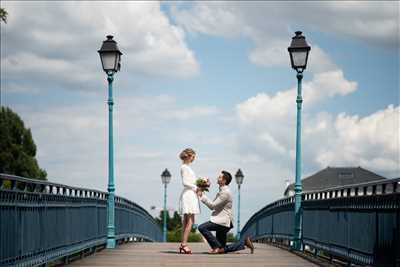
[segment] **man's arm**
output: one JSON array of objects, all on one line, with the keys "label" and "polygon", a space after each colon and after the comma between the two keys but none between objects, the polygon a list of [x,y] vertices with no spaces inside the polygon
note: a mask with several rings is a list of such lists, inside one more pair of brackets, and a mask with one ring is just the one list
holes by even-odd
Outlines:
[{"label": "man's arm", "polygon": [[214,201],[210,201],[205,194],[202,194],[202,195],[200,199],[206,206],[212,210],[214,210],[217,206],[224,205],[229,201],[229,194],[224,192],[222,192]]}]

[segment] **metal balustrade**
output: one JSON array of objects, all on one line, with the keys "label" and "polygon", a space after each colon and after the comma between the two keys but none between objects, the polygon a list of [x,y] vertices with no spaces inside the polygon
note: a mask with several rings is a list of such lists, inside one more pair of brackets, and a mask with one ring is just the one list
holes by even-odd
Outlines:
[{"label": "metal balustrade", "polygon": [[[305,252],[311,252],[316,256],[325,256],[332,260],[336,259],[351,264],[366,266],[400,266],[400,178],[373,182],[333,188],[319,191],[302,192],[302,242]],[[258,242],[269,242],[289,247],[293,236],[294,228],[294,197],[292,196],[269,204],[253,215],[242,229],[242,237],[250,236]]]},{"label": "metal balustrade", "polygon": [[[63,258],[67,260],[69,256],[84,251],[92,251],[106,244],[107,208],[107,201],[108,193],[96,190],[75,187],[3,174],[0,174],[0,266],[34,266],[43,265],[56,259]],[[116,239],[121,242],[130,239],[149,241],[162,241],[161,229],[149,213],[137,204],[121,197],[115,197],[115,208]]]}]

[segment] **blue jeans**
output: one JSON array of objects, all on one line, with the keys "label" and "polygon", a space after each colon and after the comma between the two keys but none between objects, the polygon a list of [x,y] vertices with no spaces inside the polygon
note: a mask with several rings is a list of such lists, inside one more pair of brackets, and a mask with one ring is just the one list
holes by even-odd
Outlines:
[{"label": "blue jeans", "polygon": [[[198,229],[200,232],[205,238],[211,247],[212,249],[221,248],[225,247],[226,244],[227,234],[231,228],[220,225],[213,223],[209,221],[199,225]],[[211,232],[211,231],[215,231],[216,232],[216,236],[214,236]]]},{"label": "blue jeans", "polygon": [[[242,239],[238,242],[232,244],[226,245],[227,234],[232,227],[232,223],[231,227],[227,227],[213,223],[209,221],[202,224],[197,228],[200,232],[205,238],[211,247],[213,249],[220,248],[224,248],[224,253],[233,252],[245,249],[245,244],[244,239]],[[211,232],[211,231],[215,231],[216,232],[216,236],[214,236]]]},{"label": "blue jeans", "polygon": [[226,253],[233,252],[241,250],[244,250],[245,248],[245,243],[244,239],[239,240],[238,242],[227,245],[224,248],[224,252]]}]

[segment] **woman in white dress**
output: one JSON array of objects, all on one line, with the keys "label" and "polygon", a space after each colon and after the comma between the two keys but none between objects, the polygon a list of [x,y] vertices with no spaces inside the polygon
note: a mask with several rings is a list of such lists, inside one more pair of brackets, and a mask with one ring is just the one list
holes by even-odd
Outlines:
[{"label": "woman in white dress", "polygon": [[182,165],[180,171],[182,179],[183,187],[184,187],[180,197],[179,204],[179,210],[181,215],[183,215],[183,228],[182,241],[181,245],[179,249],[180,253],[191,254],[191,250],[187,244],[190,232],[195,219],[195,215],[200,213],[200,207],[197,192],[196,179],[197,179],[195,174],[189,165],[194,161],[196,154],[194,150],[189,147],[181,152],[179,156],[182,161]]}]

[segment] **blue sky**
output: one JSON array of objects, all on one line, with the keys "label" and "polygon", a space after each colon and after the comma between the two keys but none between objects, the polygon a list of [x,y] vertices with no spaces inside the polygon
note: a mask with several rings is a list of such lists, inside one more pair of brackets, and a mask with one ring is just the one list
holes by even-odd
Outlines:
[{"label": "blue sky", "polygon": [[[268,203],[282,196],[286,179],[294,179],[295,103],[295,72],[290,68],[287,48],[295,30],[302,30],[311,46],[309,66],[304,75],[303,147],[303,177],[329,166],[360,166],[388,177],[400,177],[399,120],[399,2],[193,2],[127,2],[1,2],[9,13],[8,24],[1,24],[1,76],[2,104],[18,112],[31,129],[38,148],[38,162],[47,170],[50,181],[105,190],[107,182],[107,134],[106,81],[97,52],[106,34],[113,34],[123,52],[121,72],[116,74],[114,95],[115,105],[115,161],[117,193],[146,207],[162,205],[162,189],[160,175],[165,167],[174,175],[169,188],[168,206],[173,210],[177,208],[181,189],[178,154],[184,147],[193,147],[199,154],[193,166],[196,174],[214,179],[220,170],[225,169],[234,173],[240,167],[246,175],[242,189],[242,224],[256,211]],[[204,206],[198,222],[206,221],[210,213]],[[210,193],[217,191],[216,185]]]}]

